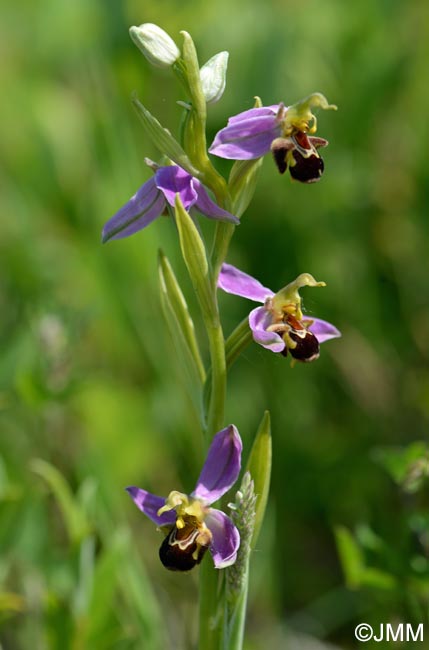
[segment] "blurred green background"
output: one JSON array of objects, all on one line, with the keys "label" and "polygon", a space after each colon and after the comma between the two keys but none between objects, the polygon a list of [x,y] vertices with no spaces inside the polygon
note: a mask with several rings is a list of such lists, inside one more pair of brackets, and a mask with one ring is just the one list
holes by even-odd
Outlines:
[{"label": "blurred green background", "polygon": [[[331,141],[324,153],[326,172],[320,184],[303,186],[279,175],[269,157],[265,161],[256,195],[232,243],[229,260],[277,290],[304,270],[327,282],[327,289],[303,291],[306,311],[336,323],[344,338],[325,344],[319,362],[290,369],[288,361],[253,345],[231,370],[226,421],[236,423],[248,448],[265,407],[272,412],[274,452],[272,491],[266,521],[253,560],[246,648],[358,648],[353,631],[356,623],[425,622],[429,635],[429,527],[426,438],[429,415],[428,116],[429,9],[426,0],[284,1],[224,0],[209,2],[166,0],[23,0],[3,5],[0,37],[2,212],[0,242],[0,641],[2,650],[188,648],[195,639],[197,574],[171,575],[158,563],[159,534],[132,504],[122,488],[132,483],[165,495],[172,489],[192,490],[202,450],[194,444],[195,419],[182,385],[182,375],[160,311],[156,266],[157,248],[163,246],[189,296],[189,287],[172,224],[163,218],[132,238],[100,246],[101,226],[150,175],[142,159],[158,155],[145,137],[129,100],[132,90],[173,133],[179,125],[181,90],[168,72],[152,70],[128,38],[129,25],[157,22],[180,44],[179,30],[187,29],[197,43],[201,64],[220,49],[231,52],[227,90],[209,114],[209,141],[230,115],[251,107],[256,94],[266,103],[291,103],[317,89],[339,106],[338,112],[319,113],[319,135]],[[250,310],[246,300],[220,297],[226,333]],[[226,174],[230,163],[216,159],[217,167]]]}]

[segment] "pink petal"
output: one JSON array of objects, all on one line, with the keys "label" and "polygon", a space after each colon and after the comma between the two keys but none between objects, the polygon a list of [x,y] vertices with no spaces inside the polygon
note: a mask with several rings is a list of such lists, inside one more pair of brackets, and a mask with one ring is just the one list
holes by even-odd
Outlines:
[{"label": "pink petal", "polygon": [[194,207],[196,209],[205,216],[209,218],[232,222],[232,223],[236,224],[240,223],[239,219],[230,213],[220,207],[214,202],[210,198],[203,185],[195,177],[193,180],[193,186],[197,194],[197,200]]},{"label": "pink petal", "polygon": [[165,207],[165,199],[163,195],[156,186],[155,179],[151,178],[150,180],[143,184],[135,194],[131,198],[105,225],[102,232],[102,239],[103,243],[113,239],[119,239],[131,235],[147,226],[162,213]]},{"label": "pink petal", "polygon": [[266,298],[275,295],[272,291],[264,286],[257,280],[251,276],[241,271],[232,265],[224,263],[221,268],[218,281],[218,287],[228,293],[247,298],[254,301],[264,303]]},{"label": "pink petal", "polygon": [[250,118],[254,118],[264,116],[269,116],[276,115],[279,109],[280,103],[275,105],[258,107],[249,109],[229,118],[228,121],[228,125],[239,123]]},{"label": "pink petal", "polygon": [[155,179],[157,187],[161,190],[169,204],[174,207],[176,194],[179,193],[181,201],[185,209],[191,207],[197,200],[197,193],[193,186],[193,177],[184,170],[176,165],[161,167],[155,172]]},{"label": "pink petal", "polygon": [[[330,339],[334,338],[341,337],[341,333],[335,326],[328,322],[317,318],[311,318],[312,323],[308,328],[316,337],[320,344]],[[307,319],[304,317],[304,321]]]},{"label": "pink petal", "polygon": [[174,524],[176,520],[176,514],[175,510],[168,511],[163,513],[159,517],[157,514],[158,510],[165,505],[165,498],[154,495],[142,489],[132,486],[125,489],[129,494],[138,508],[158,526],[169,525]]},{"label": "pink petal", "polygon": [[[238,160],[245,160],[258,158],[269,152],[273,140],[281,135],[281,127],[274,113],[241,119],[233,118],[226,127],[217,133],[213,142],[209,149],[210,153],[223,158]],[[255,111],[259,109],[250,109]]]},{"label": "pink petal", "polygon": [[285,343],[279,334],[266,330],[272,324],[271,315],[264,307],[257,307],[249,313],[249,324],[252,331],[254,340],[264,347],[274,352],[281,352],[285,347]]},{"label": "pink petal", "polygon": [[212,540],[209,549],[213,559],[216,568],[220,569],[231,565],[235,562],[240,544],[240,536],[238,530],[231,520],[226,514],[219,510],[211,508],[205,520],[207,526],[212,534]]},{"label": "pink petal", "polygon": [[240,471],[241,463],[242,442],[238,431],[234,425],[230,425],[216,434],[213,439],[195,489],[191,496],[201,499],[208,505],[216,501],[229,490],[236,480]]}]

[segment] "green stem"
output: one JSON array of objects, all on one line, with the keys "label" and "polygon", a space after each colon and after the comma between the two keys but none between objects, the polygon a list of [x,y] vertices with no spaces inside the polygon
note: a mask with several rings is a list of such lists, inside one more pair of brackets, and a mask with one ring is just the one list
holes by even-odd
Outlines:
[{"label": "green stem", "polygon": [[222,175],[216,170],[207,155],[205,158],[201,167],[201,182],[212,190],[219,206],[228,209],[229,197],[228,187],[226,182]]},{"label": "green stem", "polygon": [[[225,601],[225,596],[224,572],[215,569],[209,558],[202,562],[200,570],[199,619],[199,650],[241,650],[243,641],[247,596],[247,585],[240,595],[239,601],[234,604],[232,613]],[[212,329],[207,326],[207,331],[210,343],[210,349],[212,365],[207,378],[206,386],[210,393],[208,431],[208,441],[224,423],[224,405],[227,371],[243,349],[250,343],[252,337],[247,317],[234,330],[225,344],[221,327]]]},{"label": "green stem", "polygon": [[210,557],[206,557],[202,563],[200,569],[199,613],[199,650],[221,650],[222,646],[224,607],[224,578],[223,571],[215,568]]},{"label": "green stem", "polygon": [[[211,364],[211,379],[206,436],[207,444],[209,444],[215,433],[221,429],[224,425],[227,373],[225,351],[225,341],[219,317],[216,291],[213,290],[213,309],[209,311],[202,309],[203,316],[209,344]],[[223,632],[224,598],[224,572],[214,568],[211,558],[206,557],[200,568],[199,609],[199,650],[221,650]]]},{"label": "green stem", "polygon": [[224,423],[224,418],[226,391],[227,372],[225,354],[225,343],[222,328],[219,321],[217,324],[206,324],[207,333],[209,341],[212,375],[212,382],[208,412],[207,427],[207,438],[209,442],[214,434],[222,428]]},{"label": "green stem", "polygon": [[224,630],[226,638],[224,641],[224,646],[225,650],[242,650],[244,634],[246,614],[248,587],[248,571],[247,569],[243,589],[240,594],[238,602],[235,603],[235,607],[230,619],[228,626],[224,626]]},{"label": "green stem", "polygon": [[[211,364],[211,380],[207,413],[206,441],[208,445],[215,433],[224,427],[227,372],[224,337],[219,314],[217,296],[217,278],[221,265],[225,258],[234,228],[221,223],[216,228],[214,256],[215,266],[211,269],[208,263],[205,249],[184,213],[179,213],[179,229],[181,233],[182,249],[199,301],[209,344]],[[190,108],[183,125],[182,140],[184,148],[193,164],[199,171],[199,178],[203,184],[212,190],[219,205],[224,207],[231,202],[226,181],[216,170],[208,157],[206,141],[206,101],[202,90],[199,65],[195,46],[188,32],[182,32],[184,40],[183,49],[183,59],[175,66],[175,70],[188,92],[191,102]],[[200,568],[199,625],[199,650],[220,650],[226,648],[224,640],[225,590],[225,572],[215,569],[210,559],[205,558]]]},{"label": "green stem", "polygon": [[[240,322],[227,339],[225,343],[225,352],[226,370],[227,372],[240,355],[243,350],[252,342],[252,333],[249,327],[248,321],[248,317],[247,317]],[[207,406],[212,390],[212,368],[210,367],[207,373],[204,389],[203,403]]]},{"label": "green stem", "polygon": [[224,222],[217,222],[211,256],[211,261],[213,272],[213,278],[216,285],[221,266],[225,261],[228,251],[230,242],[235,230],[235,226],[232,224]]},{"label": "green stem", "polygon": [[[223,633],[224,583],[223,571],[214,568],[211,558],[206,557],[200,568],[199,593],[199,650],[221,650],[221,645]],[[215,433],[223,427],[224,419],[226,388],[226,377],[225,342],[220,322],[216,323],[205,321],[207,335],[209,340],[212,374],[212,378],[208,411],[207,435],[206,437],[208,444]],[[215,297],[215,303],[217,308],[217,301]]]}]

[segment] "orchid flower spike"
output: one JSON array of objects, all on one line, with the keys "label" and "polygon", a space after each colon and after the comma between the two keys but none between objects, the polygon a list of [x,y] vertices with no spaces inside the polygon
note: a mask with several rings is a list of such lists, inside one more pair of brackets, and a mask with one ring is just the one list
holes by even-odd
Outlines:
[{"label": "orchid flower spike", "polygon": [[126,488],[137,507],[158,526],[165,530],[166,535],[159,552],[161,561],[167,569],[178,571],[188,571],[201,561],[207,549],[210,551],[216,568],[220,569],[231,565],[235,562],[240,542],[239,532],[229,517],[223,512],[209,506],[225,494],[235,482],[240,471],[241,463],[242,442],[238,431],[233,424],[215,434],[194,491],[189,495],[173,490],[167,498],[159,497],[137,487]]},{"label": "orchid flower spike", "polygon": [[219,157],[237,160],[245,160],[259,158],[271,150],[280,173],[283,174],[288,168],[292,178],[300,182],[309,183],[319,181],[324,169],[324,163],[317,150],[328,145],[327,140],[313,136],[317,128],[317,120],[312,111],[313,106],[325,109],[336,109],[336,105],[330,105],[324,96],[318,92],[313,94],[291,106],[287,107],[282,103],[266,107],[262,106],[248,110],[230,118],[226,127],[217,133],[209,151]]},{"label": "orchid flower spike", "polygon": [[136,193],[104,226],[102,236],[103,243],[113,239],[123,238],[131,235],[144,228],[165,212],[168,205],[174,207],[176,194],[178,194],[185,209],[192,212],[197,211],[208,218],[231,222],[238,225],[239,221],[235,216],[224,210],[211,200],[206,190],[200,181],[178,166],[174,165],[159,167],[154,165],[156,170],[154,176],[143,185]]},{"label": "orchid flower spike", "polygon": [[255,341],[264,347],[272,351],[287,356],[289,352],[293,359],[304,362],[309,362],[319,358],[319,344],[342,335],[334,325],[317,318],[307,318],[302,314],[299,289],[305,286],[325,286],[324,282],[318,282],[309,274],[302,274],[294,281],[275,294],[269,289],[263,286],[259,281],[229,264],[223,264],[219,275],[218,286],[226,292],[247,298],[257,302],[263,303],[263,307],[258,307],[252,310],[249,315],[249,324]]}]

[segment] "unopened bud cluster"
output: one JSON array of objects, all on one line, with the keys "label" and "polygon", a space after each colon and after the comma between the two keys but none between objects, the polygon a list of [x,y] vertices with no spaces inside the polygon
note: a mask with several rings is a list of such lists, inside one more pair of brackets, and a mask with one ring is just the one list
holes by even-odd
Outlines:
[{"label": "unopened bud cluster", "polygon": [[236,494],[236,498],[234,503],[229,505],[232,508],[231,517],[240,533],[240,547],[238,551],[236,562],[227,569],[227,590],[228,598],[234,598],[240,593],[247,578],[248,563],[254,527],[256,510],[256,503],[257,497],[254,492],[254,484],[249,472],[246,472],[243,477],[240,489]]}]

